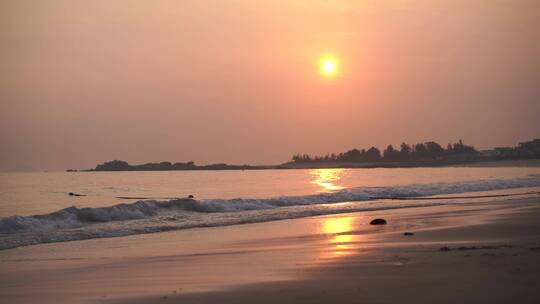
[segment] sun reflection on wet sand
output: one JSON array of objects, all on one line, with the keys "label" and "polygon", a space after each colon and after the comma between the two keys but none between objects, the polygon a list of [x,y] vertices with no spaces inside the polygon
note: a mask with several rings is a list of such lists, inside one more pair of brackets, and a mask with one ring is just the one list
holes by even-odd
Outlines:
[{"label": "sun reflection on wet sand", "polygon": [[334,192],[345,188],[336,184],[342,178],[346,171],[346,169],[315,169],[310,171],[310,173],[313,179],[310,183],[318,185],[321,188],[318,192],[326,192],[324,193]]},{"label": "sun reflection on wet sand", "polygon": [[322,220],[321,232],[329,237],[330,250],[329,252],[331,253],[330,257],[341,256],[351,254],[355,252],[352,249],[356,248],[351,243],[356,240],[357,235],[347,234],[354,229],[354,225],[355,217],[333,217],[331,218],[326,218]]}]

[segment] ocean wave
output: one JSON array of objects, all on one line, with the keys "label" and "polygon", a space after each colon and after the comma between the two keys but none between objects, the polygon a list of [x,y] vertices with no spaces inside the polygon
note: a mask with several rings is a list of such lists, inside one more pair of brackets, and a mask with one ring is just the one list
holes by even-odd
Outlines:
[{"label": "ocean wave", "polygon": [[204,212],[237,212],[242,211],[266,209],[289,206],[322,204],[383,199],[423,197],[447,194],[452,194],[510,189],[515,188],[536,187],[540,186],[540,175],[529,175],[531,176],[511,179],[496,179],[447,183],[415,184],[402,186],[382,187],[359,187],[346,189],[331,193],[326,193],[302,196],[286,196],[262,199],[246,199],[242,198],[230,199],[215,199],[199,201],[193,201],[188,204],[191,211]]},{"label": "ocean wave", "polygon": [[332,193],[317,194],[302,196],[285,196],[272,198],[252,199],[245,198],[197,200],[185,198],[162,201],[151,200],[139,201],[128,204],[119,204],[108,207],[92,208],[84,208],[70,207],[49,214],[29,216],[13,216],[0,218],[0,234],[9,234],[34,231],[41,232],[84,227],[91,224],[146,219],[165,214],[172,215],[184,212],[193,212],[203,214],[239,212],[262,210],[284,207],[365,201],[372,200],[398,198],[427,197],[437,195],[497,190],[540,186],[540,175],[531,175],[524,177],[509,179],[495,179],[449,183],[418,184],[388,187],[361,187],[345,189]]},{"label": "ocean wave", "polygon": [[156,201],[152,200],[146,201],[139,201],[129,204],[119,204],[108,207],[90,208],[78,208],[74,206],[57,211],[49,214],[29,216],[13,216],[0,219],[0,233],[11,233],[23,230],[43,230],[73,228],[81,227],[85,224],[93,223],[130,220],[146,218],[156,216],[160,210],[175,209],[189,211],[196,211],[197,202],[191,199],[176,199],[167,201]]}]

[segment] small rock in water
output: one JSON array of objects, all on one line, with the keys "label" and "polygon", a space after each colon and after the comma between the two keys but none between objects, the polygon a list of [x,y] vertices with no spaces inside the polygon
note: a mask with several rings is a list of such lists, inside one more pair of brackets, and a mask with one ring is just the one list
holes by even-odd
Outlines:
[{"label": "small rock in water", "polygon": [[442,247],[441,246],[440,251],[450,251],[452,250],[448,247]]},{"label": "small rock in water", "polygon": [[384,219],[379,218],[372,220],[370,223],[370,225],[383,225],[387,224],[387,221]]},{"label": "small rock in water", "polygon": [[411,236],[415,234],[411,232],[404,232],[404,234],[402,235],[407,236]]},{"label": "small rock in water", "polygon": [[193,195],[189,195],[188,198],[194,198],[194,196]]}]

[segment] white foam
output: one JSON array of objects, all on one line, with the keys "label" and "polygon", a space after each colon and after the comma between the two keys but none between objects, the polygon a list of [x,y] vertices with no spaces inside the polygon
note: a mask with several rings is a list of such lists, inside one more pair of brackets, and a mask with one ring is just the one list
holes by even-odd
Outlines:
[{"label": "white foam", "polygon": [[[238,198],[234,199],[215,199],[198,201],[191,199],[177,199],[165,201],[150,200],[98,208],[85,208],[69,207],[50,214],[30,216],[12,216],[0,219],[0,249],[4,249],[37,243],[117,236],[205,226],[217,226],[256,222],[332,213],[398,208],[418,206],[418,202],[380,202],[376,200],[400,197],[422,197],[446,194],[453,194],[530,187],[540,187],[540,175],[532,175],[525,177],[510,179],[495,179],[449,183],[418,184],[390,187],[360,187],[346,189],[332,193],[318,194],[303,196],[289,196],[261,199]],[[345,208],[341,206],[331,207],[339,202],[361,202]],[[434,202],[422,202],[422,206],[434,205]]]}]

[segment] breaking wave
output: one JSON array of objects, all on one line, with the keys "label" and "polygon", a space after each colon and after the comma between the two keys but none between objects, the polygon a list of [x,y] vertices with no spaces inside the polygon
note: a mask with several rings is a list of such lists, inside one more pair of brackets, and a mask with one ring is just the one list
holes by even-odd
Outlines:
[{"label": "breaking wave", "polygon": [[[4,249],[44,242],[61,241],[135,234],[194,227],[227,225],[251,222],[256,222],[332,213],[398,208],[419,206],[418,202],[410,204],[386,202],[382,204],[370,204],[366,201],[374,201],[384,199],[426,197],[442,195],[531,187],[540,187],[540,174],[511,179],[495,179],[449,183],[418,184],[388,187],[359,187],[346,189],[331,193],[317,194],[302,196],[285,196],[272,198],[252,199],[247,198],[196,200],[185,198],[164,201],[148,200],[97,208],[84,208],[70,207],[49,214],[29,216],[13,216],[0,218],[0,249]],[[345,202],[364,202],[352,208],[328,208],[328,205]],[[422,206],[434,205],[433,202],[425,202]],[[311,208],[297,209],[302,206]]]}]

